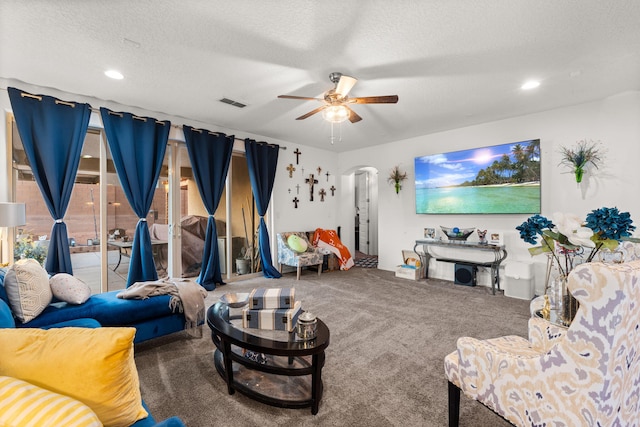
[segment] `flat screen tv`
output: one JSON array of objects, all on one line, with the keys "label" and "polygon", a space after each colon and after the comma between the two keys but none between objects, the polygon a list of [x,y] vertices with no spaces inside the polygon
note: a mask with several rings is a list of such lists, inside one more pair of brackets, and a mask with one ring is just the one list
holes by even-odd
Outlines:
[{"label": "flat screen tv", "polygon": [[541,207],[540,174],[540,139],[530,140],[419,157],[415,158],[416,213],[421,214],[531,214],[540,213]]}]

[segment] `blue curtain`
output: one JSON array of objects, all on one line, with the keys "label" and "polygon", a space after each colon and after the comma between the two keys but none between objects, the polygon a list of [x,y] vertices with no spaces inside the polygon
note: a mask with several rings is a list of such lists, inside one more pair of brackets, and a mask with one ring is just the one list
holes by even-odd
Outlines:
[{"label": "blue curtain", "polygon": [[73,274],[69,248],[67,228],[63,221],[70,199],[90,118],[91,108],[88,104],[62,101],[49,96],[28,94],[11,86],[8,91],[18,130],[35,179],[51,215],[55,222],[51,231],[51,237],[45,267],[50,274],[63,273]]},{"label": "blue curtain", "polygon": [[114,112],[102,107],[100,111],[113,161],[118,176],[123,190],[131,207],[139,218],[136,228],[133,243],[127,280],[127,287],[136,282],[143,281],[157,280],[158,278],[152,251],[150,234],[146,221],[146,217],[150,209],[165,153],[171,125],[169,121],[158,121],[152,118],[135,116],[130,113],[120,112]]},{"label": "blue curtain", "polygon": [[233,149],[234,137],[193,128],[183,124],[183,130],[195,180],[205,207],[209,215],[202,258],[202,266],[197,282],[207,290],[214,290],[217,284],[224,285],[219,264],[219,255],[217,242],[218,238],[214,214],[218,207],[224,188]]},{"label": "blue curtain", "polygon": [[279,146],[256,141],[249,139],[245,139],[245,149],[250,179],[260,218],[259,231],[259,246],[261,259],[263,267],[263,275],[268,278],[279,278],[282,276],[272,263],[270,247],[270,240],[264,217],[270,200],[275,178],[277,164],[279,151]]}]

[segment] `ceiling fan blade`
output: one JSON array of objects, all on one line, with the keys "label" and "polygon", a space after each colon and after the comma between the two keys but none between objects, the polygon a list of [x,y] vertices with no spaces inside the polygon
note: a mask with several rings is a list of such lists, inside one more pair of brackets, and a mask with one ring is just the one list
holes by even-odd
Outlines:
[{"label": "ceiling fan blade", "polygon": [[347,106],[345,104],[345,106],[349,111],[349,120],[351,123],[355,123],[360,121],[363,119],[357,113]]},{"label": "ceiling fan blade", "polygon": [[382,96],[360,97],[347,99],[349,103],[364,104],[373,104],[394,103],[398,103],[398,95],[391,95],[389,96]]},{"label": "ceiling fan blade", "polygon": [[335,93],[339,94],[341,97],[345,97],[357,82],[357,79],[346,75],[342,75],[337,85],[336,86]]},{"label": "ceiling fan blade", "polygon": [[298,120],[303,120],[321,111],[327,107],[329,105],[324,105],[311,111],[295,119]]},{"label": "ceiling fan blade", "polygon": [[307,100],[318,100],[322,101],[324,100],[320,98],[306,97],[297,96],[283,95],[279,95],[278,98],[288,99]]}]

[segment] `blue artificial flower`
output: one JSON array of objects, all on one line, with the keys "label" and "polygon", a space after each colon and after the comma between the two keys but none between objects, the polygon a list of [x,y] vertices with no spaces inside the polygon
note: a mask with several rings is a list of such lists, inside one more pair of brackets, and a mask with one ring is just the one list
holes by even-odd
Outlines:
[{"label": "blue artificial flower", "polygon": [[586,227],[591,229],[603,239],[610,239],[620,241],[623,237],[627,237],[631,236],[631,232],[636,229],[628,212],[621,212],[616,208],[608,208],[605,207],[594,210],[586,216]]},{"label": "blue artificial flower", "polygon": [[537,236],[542,235],[544,229],[550,229],[554,227],[554,225],[550,220],[543,216],[536,214],[529,218],[519,226],[515,228],[520,232],[520,236],[524,241],[534,245],[537,243]]}]

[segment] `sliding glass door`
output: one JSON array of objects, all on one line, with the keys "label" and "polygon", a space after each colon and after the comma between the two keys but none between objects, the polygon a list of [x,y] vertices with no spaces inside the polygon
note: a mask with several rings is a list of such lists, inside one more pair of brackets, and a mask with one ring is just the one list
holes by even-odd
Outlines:
[{"label": "sliding glass door", "polygon": [[[132,239],[138,219],[127,201],[116,173],[102,129],[91,128],[88,132],[84,142],[80,164],[65,220],[67,227],[74,275],[89,285],[94,293],[123,289],[126,285]],[[208,216],[195,183],[186,147],[181,141],[170,140],[154,195],[151,209],[146,219],[150,232],[158,277],[197,277],[200,272]],[[246,158],[241,149],[242,143],[238,143],[232,157],[225,189],[215,215],[222,276],[225,281],[261,271],[257,237],[259,220],[250,183]],[[26,204],[27,224],[15,231],[14,258],[34,258],[43,264],[47,254],[49,238],[53,222],[31,171],[13,117],[9,116],[9,138],[12,156],[12,188],[15,200]]]},{"label": "sliding glass door", "polygon": [[[72,265],[74,275],[89,285],[94,293],[101,293],[100,256],[101,235],[100,230],[100,215],[102,208],[100,201],[100,154],[101,134],[99,130],[88,130],[82,152],[82,156],[68,208],[64,219],[67,226]],[[12,120],[11,132],[14,197],[16,202],[26,203],[26,225],[17,229],[14,248],[14,259],[33,258],[43,264],[47,254],[50,234],[54,222],[50,215],[39,188],[34,179],[30,165],[23,148],[14,120]]]},{"label": "sliding glass door", "polygon": [[[73,272],[74,276],[88,284],[94,293],[123,289],[126,285],[131,244],[138,219],[128,203],[116,174],[103,133],[100,129],[90,129],[85,139],[79,167],[68,208],[64,220],[67,226]],[[34,179],[29,162],[25,154],[14,120],[10,120],[11,124],[10,134],[13,178],[13,192],[15,201],[26,204],[26,225],[15,230],[14,259],[33,258],[43,264],[48,251],[49,237],[53,223],[39,188]],[[146,218],[152,234],[154,257],[159,276],[167,275],[167,257],[168,235],[167,220],[168,186],[164,185],[167,180],[167,167],[164,167],[157,185],[151,210]]]},{"label": "sliding glass door", "polygon": [[[260,258],[256,250],[252,252],[251,247],[257,248],[257,229],[258,219],[250,183],[245,155],[240,152],[233,152],[226,186],[215,214],[220,264],[223,281],[262,270],[256,261]],[[181,227],[182,276],[187,277],[197,277],[200,271],[202,253],[208,216],[193,176],[186,147],[182,144],[180,157],[181,163],[181,204],[182,208]]]}]

